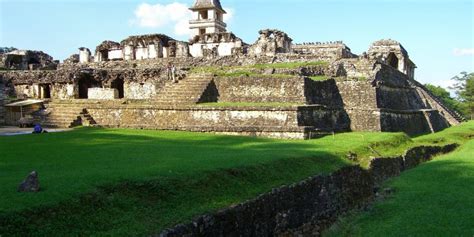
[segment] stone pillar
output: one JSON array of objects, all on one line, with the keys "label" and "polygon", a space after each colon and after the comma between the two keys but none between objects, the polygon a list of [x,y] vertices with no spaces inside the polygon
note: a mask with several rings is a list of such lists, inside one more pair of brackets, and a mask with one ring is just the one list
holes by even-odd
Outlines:
[{"label": "stone pillar", "polygon": [[91,52],[88,48],[82,47],[80,48],[79,49],[79,62],[82,63],[89,63],[91,60]]},{"label": "stone pillar", "polygon": [[130,45],[126,45],[123,50],[124,54],[124,60],[135,60],[135,49],[134,47]]}]

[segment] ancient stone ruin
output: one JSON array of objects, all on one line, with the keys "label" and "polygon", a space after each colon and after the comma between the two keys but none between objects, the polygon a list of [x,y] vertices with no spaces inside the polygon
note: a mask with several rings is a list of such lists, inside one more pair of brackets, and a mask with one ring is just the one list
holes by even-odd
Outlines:
[{"label": "ancient stone ruin", "polygon": [[[0,72],[0,122],[15,126],[20,118],[18,107],[2,107],[14,98],[44,99],[44,108],[30,113],[36,122],[53,127],[66,127],[88,124],[105,127],[117,127],[190,131],[300,139],[310,138],[334,132],[353,131],[402,131],[412,135],[437,131],[459,123],[462,118],[447,108],[421,84],[414,80],[416,66],[410,59],[407,51],[399,42],[392,40],[375,41],[364,54],[356,55],[341,41],[318,43],[295,43],[286,33],[273,29],[261,30],[255,43],[248,44],[231,32],[227,32],[223,17],[226,13],[218,0],[197,0],[190,9],[195,16],[189,25],[195,36],[188,42],[177,40],[162,34],[132,36],[119,42],[107,40],[96,46],[94,54],[87,48],[80,48],[78,53],[56,68],[33,67],[34,70],[26,70],[24,57],[17,61],[18,70]],[[168,65],[174,65],[179,83],[171,83]],[[228,102],[229,106],[218,106],[220,102]],[[237,106],[244,102],[252,106]]]}]

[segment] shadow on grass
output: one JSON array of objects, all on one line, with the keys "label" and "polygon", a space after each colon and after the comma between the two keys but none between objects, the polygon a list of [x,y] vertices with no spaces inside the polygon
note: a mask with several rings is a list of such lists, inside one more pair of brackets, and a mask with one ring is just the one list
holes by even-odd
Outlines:
[{"label": "shadow on grass", "polygon": [[[166,132],[161,135],[147,131],[87,129],[79,129],[70,133],[47,135],[40,137],[26,136],[12,140],[1,140],[2,148],[9,147],[9,151],[1,150],[9,171],[0,176],[1,191],[7,195],[2,197],[3,201],[13,203],[21,199],[28,199],[24,207],[16,210],[7,208],[0,215],[0,233],[7,235],[53,235],[57,236],[84,235],[142,235],[151,234],[209,211],[214,211],[247,200],[281,185],[297,182],[309,176],[333,171],[349,163],[345,160],[318,149],[314,144],[266,139]],[[46,190],[35,200],[35,196],[18,196],[14,189],[15,179],[9,178],[29,171],[35,165],[39,166],[40,179]],[[9,167],[8,162],[16,163]],[[18,163],[18,157],[24,158]]]}]

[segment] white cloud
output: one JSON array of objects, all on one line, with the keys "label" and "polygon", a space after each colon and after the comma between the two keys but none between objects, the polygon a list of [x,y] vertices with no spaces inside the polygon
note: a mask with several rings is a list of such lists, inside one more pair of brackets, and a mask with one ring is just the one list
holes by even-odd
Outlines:
[{"label": "white cloud", "polygon": [[456,56],[473,56],[474,54],[474,48],[456,48],[453,50],[453,54]]},{"label": "white cloud", "polygon": [[[160,29],[160,28],[172,26],[175,35],[184,36],[190,36],[191,33],[189,29],[189,22],[192,18],[192,12],[189,10],[187,5],[179,2],[174,2],[166,5],[157,3],[153,5],[145,3],[139,5],[136,9],[134,13],[135,17],[131,22],[132,25],[136,25],[140,27]],[[224,21],[229,22],[234,14],[234,9],[225,9],[228,13],[224,15]]]}]

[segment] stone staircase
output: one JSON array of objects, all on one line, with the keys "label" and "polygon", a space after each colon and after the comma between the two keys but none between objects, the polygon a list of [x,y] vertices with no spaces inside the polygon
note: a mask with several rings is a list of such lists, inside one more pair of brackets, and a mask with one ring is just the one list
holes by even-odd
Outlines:
[{"label": "stone staircase", "polygon": [[170,82],[166,84],[162,90],[155,98],[153,102],[157,104],[173,105],[180,104],[195,104],[201,102],[205,102],[207,101],[202,101],[204,93],[208,88],[213,80],[213,74],[192,74],[177,83]]},{"label": "stone staircase", "polygon": [[70,128],[78,126],[94,126],[96,123],[92,117],[84,107],[80,105],[68,104],[57,104],[51,103],[45,105],[46,109],[40,111],[33,115],[35,122],[40,123],[43,127],[58,128]]},{"label": "stone staircase", "polygon": [[410,80],[410,84],[416,88],[416,90],[420,96],[424,101],[425,104],[430,108],[438,110],[446,119],[449,123],[451,125],[457,125],[466,120],[463,116],[456,111],[454,111],[445,106],[443,102],[429,91],[425,86],[418,82],[413,80]]}]

